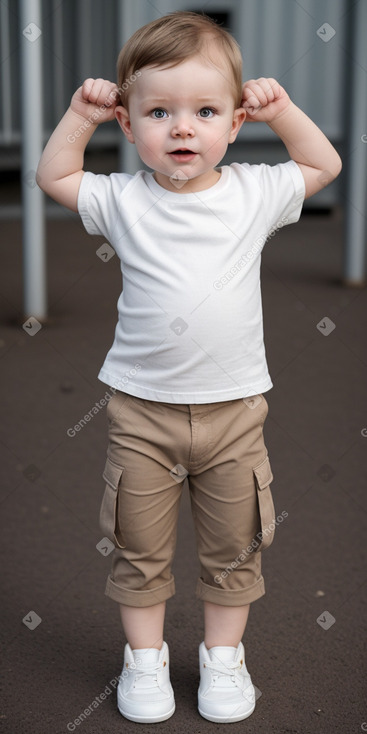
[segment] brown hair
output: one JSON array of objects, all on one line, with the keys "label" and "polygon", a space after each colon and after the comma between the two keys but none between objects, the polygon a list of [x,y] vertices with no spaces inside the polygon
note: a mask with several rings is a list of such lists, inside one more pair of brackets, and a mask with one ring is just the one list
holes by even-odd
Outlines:
[{"label": "brown hair", "polygon": [[119,54],[117,62],[117,70],[118,82],[121,104],[127,108],[128,104],[128,94],[136,77],[141,75],[140,69],[149,66],[174,66],[187,59],[201,52],[205,45],[205,54],[208,59],[210,41],[214,41],[217,60],[217,50],[224,56],[228,64],[231,76],[228,82],[234,97],[235,108],[240,107],[242,92],[242,60],[240,48],[231,34],[206,15],[193,12],[176,11],[149,23],[136,31],[125,44]]}]

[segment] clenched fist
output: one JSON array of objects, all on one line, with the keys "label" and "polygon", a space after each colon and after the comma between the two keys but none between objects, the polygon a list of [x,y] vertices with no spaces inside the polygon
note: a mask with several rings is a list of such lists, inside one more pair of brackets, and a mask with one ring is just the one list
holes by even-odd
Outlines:
[{"label": "clenched fist", "polygon": [[70,105],[72,111],[79,115],[84,119],[88,119],[95,124],[111,121],[115,119],[115,107],[121,103],[117,85],[107,80],[89,78],[84,81],[82,86],[77,89],[72,98]]},{"label": "clenched fist", "polygon": [[246,111],[246,121],[251,121],[271,122],[283,112],[287,109],[291,101],[287,93],[274,78],[262,78],[256,79],[252,79],[244,83],[242,91],[242,101],[241,105]]}]

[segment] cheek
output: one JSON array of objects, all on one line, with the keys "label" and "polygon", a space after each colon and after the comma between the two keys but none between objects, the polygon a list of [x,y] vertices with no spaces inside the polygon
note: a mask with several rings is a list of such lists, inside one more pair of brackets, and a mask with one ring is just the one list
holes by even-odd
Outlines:
[{"label": "cheek", "polygon": [[162,144],[162,134],[158,129],[147,124],[146,125],[142,124],[143,125],[138,125],[135,131],[136,135],[136,138],[139,142],[140,147],[148,152],[154,153]]},{"label": "cheek", "polygon": [[214,157],[223,150],[225,150],[228,144],[228,139],[227,130],[222,127],[219,128],[213,129],[212,128],[210,136],[209,135],[207,139],[208,149],[208,154]]}]

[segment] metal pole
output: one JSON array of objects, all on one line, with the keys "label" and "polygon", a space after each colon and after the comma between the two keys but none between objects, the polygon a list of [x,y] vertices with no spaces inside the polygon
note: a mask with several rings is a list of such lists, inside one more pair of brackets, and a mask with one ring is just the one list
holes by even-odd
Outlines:
[{"label": "metal pole", "polygon": [[3,60],[1,64],[1,73],[2,93],[3,95],[1,107],[2,125],[3,130],[4,144],[7,145],[11,143],[12,120],[11,103],[11,62],[10,39],[9,7],[1,2],[0,9],[0,34]]},{"label": "metal pole", "polygon": [[[136,0],[119,0],[118,7],[118,39],[120,49],[128,39],[140,25],[139,20],[141,9]],[[143,165],[137,152],[135,145],[130,143],[125,137],[122,131],[120,131],[119,160],[119,171],[133,175],[144,166]]]},{"label": "metal pole", "polygon": [[32,316],[41,321],[45,319],[47,314],[46,295],[46,264],[45,241],[44,196],[35,179],[37,166],[42,153],[43,143],[42,139],[43,127],[42,113],[43,109],[42,88],[42,35],[41,0],[19,0],[21,43],[21,91],[22,113],[22,188],[23,210],[23,267],[24,289],[24,315],[27,319]]},{"label": "metal pole", "polygon": [[355,4],[351,10],[353,16],[352,23],[352,41],[350,52],[352,57],[350,79],[352,85],[348,132],[346,227],[346,238],[344,256],[344,281],[346,285],[361,286],[365,281],[366,210],[367,198],[367,172],[366,167],[367,157],[367,55],[366,33],[367,23],[367,3],[363,0]]}]

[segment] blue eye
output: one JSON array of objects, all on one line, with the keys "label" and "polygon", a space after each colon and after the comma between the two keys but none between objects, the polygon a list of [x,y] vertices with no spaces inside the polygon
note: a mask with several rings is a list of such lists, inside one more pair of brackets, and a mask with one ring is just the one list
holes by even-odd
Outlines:
[{"label": "blue eye", "polygon": [[214,115],[215,114],[215,110],[213,108],[207,107],[205,107],[200,110],[200,116],[204,118],[204,119],[208,119]]},{"label": "blue eye", "polygon": [[164,116],[167,115],[166,111],[161,108],[157,108],[152,111],[153,118],[156,119],[164,119]]}]

